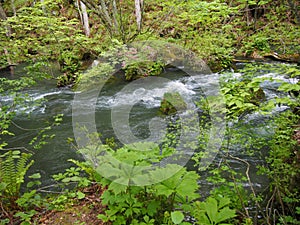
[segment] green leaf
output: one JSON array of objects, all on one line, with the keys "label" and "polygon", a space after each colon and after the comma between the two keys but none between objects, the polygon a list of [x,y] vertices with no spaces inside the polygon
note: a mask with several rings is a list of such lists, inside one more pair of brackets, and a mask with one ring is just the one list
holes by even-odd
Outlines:
[{"label": "green leaf", "polygon": [[33,187],[35,185],[41,185],[41,182],[39,181],[31,181],[29,182],[28,182],[26,186],[29,188]]},{"label": "green leaf", "polygon": [[[155,170],[150,172],[151,177],[154,183],[161,182],[166,180],[170,178],[183,169],[183,167],[175,164],[169,164],[164,168],[158,168]],[[178,183],[178,180],[177,181]]]},{"label": "green leaf", "polygon": [[116,195],[117,195],[123,192],[127,192],[126,191],[128,187],[128,186],[118,183],[118,180],[117,180],[113,182],[109,185],[108,190],[114,191],[112,192]]},{"label": "green leaf", "polygon": [[76,196],[77,194],[77,199],[80,199],[78,200],[85,198],[85,194],[83,192],[79,191],[77,191]]},{"label": "green leaf", "polygon": [[63,183],[67,183],[71,181],[71,178],[66,178],[62,179],[62,181]]},{"label": "green leaf", "polygon": [[179,211],[174,211],[176,212],[171,212],[171,218],[173,223],[175,224],[179,224],[183,221],[184,217],[183,213]]},{"label": "green leaf", "polygon": [[6,183],[2,182],[0,182],[0,192],[6,189],[7,185]]},{"label": "green leaf", "polygon": [[152,216],[156,213],[160,206],[160,202],[158,201],[153,200],[153,201],[150,202],[147,206],[147,215],[148,213],[151,217]]},{"label": "green leaf", "polygon": [[220,209],[229,204],[230,203],[230,199],[226,197],[221,197],[219,200],[219,207]]},{"label": "green leaf", "polygon": [[96,171],[100,174],[105,174],[103,175],[107,178],[114,177],[118,177],[123,171],[113,166],[109,163],[104,163],[102,164],[98,167],[97,167]]},{"label": "green leaf", "polygon": [[217,200],[215,198],[209,197],[206,202],[205,207],[207,212],[208,218],[209,216],[210,221],[215,221],[217,218],[218,209]]},{"label": "green leaf", "polygon": [[156,194],[159,195],[163,195],[167,197],[168,197],[173,193],[176,191],[172,189],[174,188],[172,187],[168,187],[164,185],[160,184],[156,185],[155,186],[156,190]]},{"label": "green leaf", "polygon": [[29,177],[29,178],[36,179],[40,179],[41,177],[40,173],[36,173],[30,176]]},{"label": "green leaf", "polygon": [[217,223],[219,223],[228,219],[233,218],[237,215],[235,215],[235,210],[230,209],[229,207],[224,207],[226,208],[221,209],[219,213],[217,215],[214,221]]},{"label": "green leaf", "polygon": [[20,225],[31,225],[31,223],[27,221],[23,221]]},{"label": "green leaf", "polygon": [[199,197],[199,194],[194,192],[198,190],[199,186],[197,181],[198,181],[199,176],[197,173],[193,171],[189,171],[188,173],[187,171],[181,179],[181,183],[176,187],[176,192],[180,195],[186,199],[185,197],[188,196],[189,200],[188,198],[189,201],[196,199],[195,198]]},{"label": "green leaf", "polygon": [[98,214],[97,217],[98,219],[104,222],[108,222],[109,221],[109,217],[105,216],[107,215],[102,214]]}]

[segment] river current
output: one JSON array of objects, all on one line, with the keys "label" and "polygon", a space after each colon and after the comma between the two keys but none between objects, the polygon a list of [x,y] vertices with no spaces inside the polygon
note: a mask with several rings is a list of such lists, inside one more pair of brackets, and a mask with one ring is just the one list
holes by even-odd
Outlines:
[{"label": "river current", "polygon": [[[54,126],[51,132],[55,134],[55,137],[39,150],[34,150],[33,158],[35,162],[28,172],[33,173],[37,172],[41,173],[43,185],[49,185],[53,184],[52,175],[60,172],[72,165],[67,160],[71,158],[82,160],[83,158],[72,146],[68,140],[74,139],[74,133],[72,121],[73,112],[72,108],[76,91],[69,88],[56,88],[55,81],[49,80],[22,92],[28,95],[31,100],[27,105],[20,108],[16,108],[17,113],[12,125],[12,131],[16,134],[6,139],[10,147],[19,147],[24,146],[29,149],[32,147],[27,144],[37,133],[39,129],[47,126],[47,121],[57,114],[63,114],[63,121],[60,126]],[[112,109],[117,106],[128,105],[132,105],[129,116],[129,122],[131,131],[137,138],[142,139],[146,138],[150,136],[149,121],[155,118],[162,120],[162,117],[158,113],[161,101],[165,92],[177,92],[186,99],[188,99],[193,103],[197,102],[207,94],[211,91],[215,90],[220,74],[214,74],[206,75],[200,74],[192,76],[187,76],[181,69],[171,69],[165,71],[162,77],[168,78],[163,82],[148,89],[143,87],[127,90],[122,89],[129,83],[123,80],[118,80],[112,84],[105,85],[97,97],[95,111],[95,120],[97,129],[102,135],[102,140],[115,136],[112,125],[111,116]],[[255,113],[246,115],[241,123],[248,127],[249,136],[265,136],[266,138],[272,133],[272,129],[268,125],[268,116],[263,116]],[[237,143],[229,150],[235,155],[244,159],[250,164],[252,169],[250,173],[254,186],[258,189],[263,189],[267,184],[267,180],[257,175],[256,174],[256,165],[264,163],[262,154],[255,154],[251,157],[245,155]],[[264,81],[261,85],[265,93],[267,100],[272,99],[279,95],[277,90],[279,82]],[[282,74],[270,73],[262,75],[266,77],[270,76],[293,83],[296,80],[288,80]],[[11,97],[2,95],[0,98],[0,104],[9,104]],[[233,160],[232,165],[238,170],[244,170],[246,166]],[[203,193],[208,193],[209,183],[202,182]],[[287,109],[284,107],[278,107],[274,109],[274,114]],[[24,71],[20,67],[14,76],[22,75]],[[1,72],[0,76],[8,76],[7,72]],[[33,104],[39,100],[43,100],[40,105]],[[197,106],[192,104],[195,110],[202,111]],[[230,74],[238,77],[242,74],[236,73]],[[266,150],[262,149],[263,155]],[[90,104],[88,101],[83,104]]]}]

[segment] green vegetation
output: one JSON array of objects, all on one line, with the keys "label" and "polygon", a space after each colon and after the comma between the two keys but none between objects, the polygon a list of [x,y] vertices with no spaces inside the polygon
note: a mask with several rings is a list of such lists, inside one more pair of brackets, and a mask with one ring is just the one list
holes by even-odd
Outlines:
[{"label": "green vegetation", "polygon": [[11,198],[10,201],[13,204],[16,199],[13,199],[18,197],[20,191],[20,187],[24,180],[25,175],[30,166],[35,162],[32,159],[29,163],[28,160],[31,156],[31,154],[23,153],[19,151],[9,151],[4,154],[1,155],[1,163],[0,161],[1,169],[0,173],[1,181],[1,192],[3,192],[3,196],[7,197],[8,199]]},{"label": "green vegetation", "polygon": [[[299,119],[300,83],[290,83],[259,75],[274,72],[293,78],[300,79],[299,64],[299,27],[300,21],[299,2],[294,0],[273,1],[267,0],[242,0],[180,1],[176,0],[160,1],[110,1],[98,0],[66,1],[62,0],[24,1],[0,1],[0,69],[10,69],[12,75],[15,64],[26,63],[27,74],[12,78],[0,77],[0,95],[11,96],[11,101],[0,104],[0,224],[38,224],[47,219],[46,211],[67,213],[70,206],[76,206],[74,211],[79,217],[83,214],[93,215],[93,221],[85,219],[86,223],[113,224],[210,224],[215,225],[220,224],[300,224],[299,188],[300,160],[299,146],[300,136]],[[200,125],[205,124],[193,160],[195,170],[191,171],[184,167],[172,163],[164,165],[164,160],[177,158],[176,146],[180,144],[177,132],[169,132],[161,147],[151,143],[137,143],[118,147],[110,138],[105,145],[94,142],[86,149],[78,149],[80,153],[88,152],[90,157],[86,163],[70,159],[76,166],[68,168],[64,173],[52,175],[60,192],[47,195],[41,195],[41,174],[26,174],[34,162],[31,158],[35,150],[41,149],[54,135],[50,129],[60,124],[63,115],[59,114],[46,123],[44,127],[36,130],[36,136],[25,146],[14,148],[4,141],[4,136],[15,135],[11,129],[17,109],[24,107],[32,100],[22,93],[24,89],[32,87],[42,80],[55,78],[58,87],[71,86],[87,89],[89,80],[105,82],[116,69],[121,69],[124,80],[130,81],[149,76],[158,76],[170,62],[165,62],[158,50],[146,45],[142,52],[135,51],[141,46],[127,47],[128,44],[146,40],[166,41],[190,50],[205,61],[215,72],[234,67],[233,62],[246,60],[237,57],[268,58],[296,64],[249,64],[239,71],[240,77],[232,76],[227,72],[223,72],[221,78],[221,91],[226,103],[226,134],[219,156],[207,170],[206,182],[212,185],[208,196],[199,196],[201,170],[200,163],[206,156],[204,151],[209,134],[209,116],[204,114]],[[269,127],[271,135],[267,137],[252,134],[244,119],[250,112],[269,116],[271,121]],[[257,173],[269,180],[269,188],[260,192],[256,191],[249,172],[251,165],[239,155],[260,155],[263,163],[257,166]],[[168,115],[187,108],[179,93],[165,93],[160,110]],[[278,90],[284,97],[269,100],[260,85],[267,81],[280,83]],[[166,56],[175,62],[190,59],[180,53]],[[54,61],[59,64],[60,74],[51,75],[49,64]],[[84,72],[89,61],[99,59],[100,64]],[[287,110],[282,113],[272,114],[276,106],[286,106]],[[240,163],[244,168],[240,171],[234,171],[232,163]],[[209,106],[202,100],[198,105],[209,113]],[[241,150],[237,156],[231,152],[235,145]],[[79,220],[70,224],[84,224]],[[248,183],[249,188],[245,189],[243,183]],[[61,223],[53,218],[52,223]],[[169,130],[176,130],[176,125]],[[263,154],[262,149],[268,149]]]},{"label": "green vegetation", "polygon": [[[235,56],[248,56],[261,57],[271,55],[275,52],[281,55],[280,59],[294,61],[299,60],[299,3],[293,0],[283,1],[263,1],[259,0],[253,1],[244,0],[236,1],[182,1],[172,0],[161,2],[153,0],[147,1],[138,1],[142,7],[138,8],[133,2],[123,1],[117,1],[107,2],[100,0],[96,3],[86,0],[79,3],[64,1],[40,1],[35,3],[31,1],[22,2],[18,0],[13,3],[6,1],[0,5],[1,13],[1,42],[0,68],[30,60],[45,60],[49,59],[58,60],[62,71],[64,75],[60,79],[58,85],[67,85],[74,82],[78,77],[77,73],[81,71],[83,60],[97,58],[99,54],[114,45],[114,39],[126,45],[136,40],[163,40],[177,44],[193,51],[207,62],[212,69],[219,70],[230,66]],[[138,21],[139,10],[142,18]],[[88,9],[84,11],[82,4]],[[106,7],[97,7],[98,4]]]}]

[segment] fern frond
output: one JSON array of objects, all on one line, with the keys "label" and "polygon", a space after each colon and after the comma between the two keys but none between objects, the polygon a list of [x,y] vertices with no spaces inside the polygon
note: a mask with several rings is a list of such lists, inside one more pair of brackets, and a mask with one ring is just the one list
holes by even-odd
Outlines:
[{"label": "fern frond", "polygon": [[32,154],[24,153],[14,150],[16,151],[9,151],[1,155],[0,156],[0,181],[6,185],[6,187],[4,191],[5,195],[9,197],[13,197],[18,196],[20,189],[21,184],[24,182],[24,178],[26,173],[30,167],[34,162],[32,159],[30,162],[28,162]]},{"label": "fern frond", "polygon": [[2,178],[3,182],[7,184],[6,191],[8,195],[12,196],[16,191],[15,187],[14,186],[16,179],[15,166],[14,162],[14,158],[17,152],[13,151],[8,151],[8,152],[4,154],[4,159],[2,167]]}]

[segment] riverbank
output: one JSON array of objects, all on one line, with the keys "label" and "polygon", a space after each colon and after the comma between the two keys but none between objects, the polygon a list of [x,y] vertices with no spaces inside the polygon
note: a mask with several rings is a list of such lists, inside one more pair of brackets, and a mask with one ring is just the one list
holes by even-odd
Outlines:
[{"label": "riverbank", "polygon": [[[298,3],[293,1],[288,4],[280,2],[265,1],[261,3],[253,3],[247,5],[247,1],[227,1],[223,2],[215,1],[208,2],[204,1],[195,2],[189,1],[179,3],[175,1],[160,2],[152,0],[143,4],[143,24],[140,28],[136,27],[135,7],[132,3],[123,2],[116,6],[122,9],[122,14],[116,14],[116,18],[111,14],[110,20],[116,22],[109,27],[103,18],[101,10],[94,8],[93,4],[86,2],[89,12],[87,16],[90,29],[89,34],[84,33],[86,27],[82,27],[83,19],[81,10],[77,11],[76,6],[65,2],[60,4],[50,3],[38,4],[31,6],[29,2],[25,7],[19,7],[15,17],[11,15],[10,8],[4,4],[6,14],[1,27],[1,46],[6,50],[0,59],[0,68],[26,61],[37,62],[44,60],[57,60],[60,65],[60,70],[65,75],[60,77],[60,83],[66,85],[75,82],[82,67],[82,62],[91,59],[97,59],[102,53],[106,52],[118,42],[122,44],[127,44],[138,41],[156,40],[173,43],[195,53],[199,58],[203,59],[214,72],[228,68],[232,65],[233,59],[240,56],[257,58],[266,57],[282,60],[299,62],[299,38]],[[40,8],[53,12],[46,16]],[[107,8],[112,7],[109,2]],[[30,11],[31,16],[27,16]]]}]

